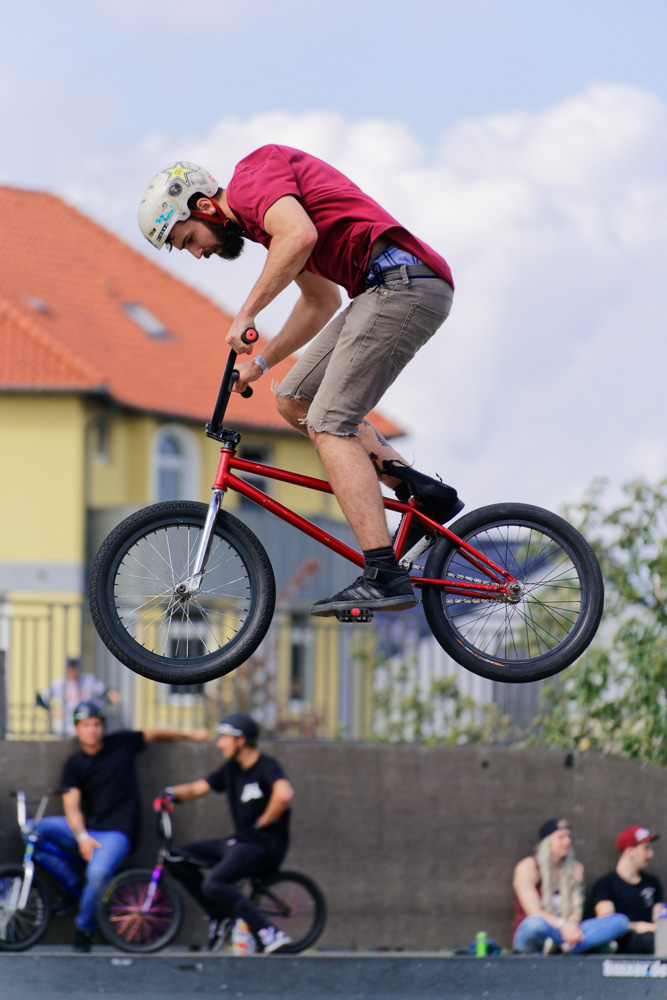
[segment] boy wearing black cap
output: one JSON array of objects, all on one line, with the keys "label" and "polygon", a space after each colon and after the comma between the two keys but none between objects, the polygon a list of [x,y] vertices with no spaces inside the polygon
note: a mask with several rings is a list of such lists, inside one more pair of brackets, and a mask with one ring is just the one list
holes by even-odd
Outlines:
[{"label": "boy wearing black cap", "polygon": [[574,856],[570,826],[566,819],[552,819],[544,823],[539,829],[539,841],[534,854],[525,858],[515,866],[513,884],[516,896],[515,916],[512,932],[514,950],[521,953],[549,953],[553,951],[577,953],[604,946],[626,932],[628,924],[627,917],[615,913],[599,918],[582,921],[584,897],[584,867]]},{"label": "boy wearing black cap", "polygon": [[285,933],[269,923],[236,884],[242,878],[263,875],[278,869],[287,851],[289,836],[290,805],[293,797],[293,790],[278,762],[260,751],[257,745],[259,731],[254,719],[239,712],[223,717],[218,727],[219,738],[217,743],[225,762],[207,777],[166,789],[174,802],[189,802],[213,792],[226,792],[235,828],[233,837],[200,841],[177,848],[177,852],[209,863],[203,878],[200,869],[175,861],[170,864],[170,871],[196,899],[211,919],[211,947],[215,947],[227,918],[241,918],[247,923],[260,949],[266,953],[277,951],[291,942]]},{"label": "boy wearing black cap", "polygon": [[634,825],[625,829],[617,838],[616,847],[620,854],[615,870],[603,876],[596,882],[593,895],[596,915],[601,916],[616,913],[626,914],[630,921],[628,931],[619,941],[619,951],[625,953],[654,954],[655,922],[664,906],[664,894],[660,880],[644,870],[655,854],[651,843],[660,837],[641,825]]}]

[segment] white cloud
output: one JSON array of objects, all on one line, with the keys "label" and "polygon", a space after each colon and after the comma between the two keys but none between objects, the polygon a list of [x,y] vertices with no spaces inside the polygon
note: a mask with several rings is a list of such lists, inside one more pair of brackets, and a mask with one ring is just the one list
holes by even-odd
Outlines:
[{"label": "white cloud", "polygon": [[[617,481],[638,474],[653,476],[665,469],[663,325],[667,299],[663,275],[667,237],[667,107],[648,92],[636,88],[598,84],[538,114],[519,113],[464,122],[443,135],[437,152],[430,155],[402,122],[376,119],[353,123],[330,111],[296,115],[276,111],[246,120],[222,118],[203,134],[150,135],[120,162],[85,163],[68,195],[81,207],[139,246],[135,212],[139,194],[153,172],[170,159],[184,157],[202,162],[225,184],[239,158],[267,141],[304,147],[345,171],[412,229],[442,252],[452,264],[457,287],[452,317],[386,395],[384,409],[413,432],[405,450],[427,471],[439,470],[474,505],[501,499],[521,499],[550,506],[577,499],[595,474]],[[263,251],[250,247],[246,260],[233,265],[187,260],[183,254],[159,261],[231,309],[240,306],[261,264]],[[260,326],[275,332],[294,298],[288,295],[260,316]]]}]

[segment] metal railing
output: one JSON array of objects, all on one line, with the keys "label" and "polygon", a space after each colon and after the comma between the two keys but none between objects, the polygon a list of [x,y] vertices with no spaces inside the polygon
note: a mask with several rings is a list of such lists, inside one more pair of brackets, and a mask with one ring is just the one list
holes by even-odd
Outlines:
[{"label": "metal railing", "polygon": [[[253,656],[230,675],[204,685],[187,687],[156,684],[127,670],[100,644],[84,602],[46,602],[37,599],[0,603],[0,739],[62,739],[73,734],[68,707],[78,700],[77,691],[66,687],[66,658],[80,656],[79,693],[106,700],[108,728],[213,728],[220,716],[236,709],[254,715],[266,735],[274,739],[319,741],[372,739],[393,742],[509,742],[530,722],[539,693],[530,685],[500,687],[463,670],[446,655],[427,632],[421,611],[379,616],[372,625],[342,626],[330,620],[311,619],[306,608],[295,607],[278,611],[268,635]],[[498,726],[500,712],[495,702],[499,702],[506,722]]]}]

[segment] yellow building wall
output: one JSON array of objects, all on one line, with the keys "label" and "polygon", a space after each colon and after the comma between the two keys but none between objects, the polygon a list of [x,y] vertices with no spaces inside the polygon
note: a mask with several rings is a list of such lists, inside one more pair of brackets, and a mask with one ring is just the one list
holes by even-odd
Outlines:
[{"label": "yellow building wall", "polygon": [[82,528],[84,509],[83,453],[84,449],[84,406],[77,396],[0,394],[0,458],[2,465],[2,489],[0,495],[0,561],[7,563],[25,562],[82,563],[84,556],[84,535]]},{"label": "yellow building wall", "polygon": [[[199,449],[199,482],[193,485],[189,498],[208,503],[220,456],[220,444],[206,437],[201,423],[160,419],[149,415],[117,412],[109,417],[107,457],[102,461],[96,453],[97,437],[94,432],[89,435],[88,453],[91,475],[89,501],[92,509],[129,505],[144,505],[152,502],[150,476],[153,441],[158,430],[167,424],[178,423],[189,430]],[[239,455],[244,445],[269,447],[267,464],[321,479],[324,475],[317,455],[309,440],[296,433],[268,431],[248,431],[243,434]],[[334,496],[273,481],[269,484],[271,495],[282,503],[295,509],[307,517],[326,516],[342,520],[342,514]],[[238,497],[230,492],[225,499],[225,507],[233,510],[239,505]]]}]

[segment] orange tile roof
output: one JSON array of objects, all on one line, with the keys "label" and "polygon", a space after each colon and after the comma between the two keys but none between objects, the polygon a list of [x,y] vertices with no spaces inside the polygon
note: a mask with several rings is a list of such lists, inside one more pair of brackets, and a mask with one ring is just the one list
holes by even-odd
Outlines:
[{"label": "orange tile roof", "polygon": [[[232,318],[207,298],[168,273],[60,199],[46,193],[0,186],[0,212],[6,237],[0,251],[0,391],[48,391],[107,392],[117,403],[143,411],[205,421],[210,418],[227,352],[224,337]],[[270,378],[258,380],[252,401],[232,397],[227,424],[285,430],[288,426],[276,412]],[[140,304],[165,325],[171,336],[162,340],[148,335],[125,311],[125,303]],[[374,410],[371,421],[385,436],[397,436],[403,431]],[[272,369],[272,376],[279,379],[293,363],[288,359]]]}]

